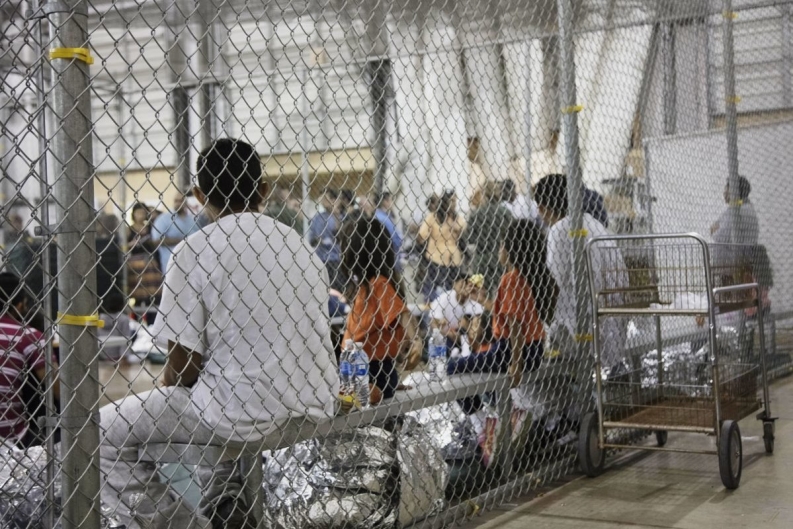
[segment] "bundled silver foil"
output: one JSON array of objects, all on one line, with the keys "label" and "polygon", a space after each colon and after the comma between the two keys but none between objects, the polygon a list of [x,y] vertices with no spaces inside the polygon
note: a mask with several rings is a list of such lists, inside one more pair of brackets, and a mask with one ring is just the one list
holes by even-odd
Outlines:
[{"label": "bundled silver foil", "polygon": [[[406,417],[421,425],[431,443],[441,454],[444,460],[463,460],[476,456],[478,444],[478,432],[470,417],[465,414],[458,402],[449,402],[407,413]],[[427,377],[426,373],[417,372],[409,375],[404,381],[405,385],[414,386],[422,384],[421,377]]]},{"label": "bundled silver foil", "polygon": [[400,500],[399,505],[399,523],[405,527],[412,521],[429,515],[439,511],[445,507],[444,494],[449,475],[448,468],[439,448],[435,444],[428,430],[415,419],[408,416],[404,421],[400,434],[397,439],[397,456],[399,463]]},{"label": "bundled silver foil", "polygon": [[[22,450],[4,443],[0,448],[0,458],[6,463],[0,467],[0,529],[44,529],[47,516],[46,487],[46,469],[49,459],[44,447],[38,446]],[[56,473],[54,487],[55,529],[60,527],[62,489],[58,473]],[[122,529],[126,527],[115,518],[106,506],[102,505],[102,528],[107,529]]]},{"label": "bundled silver foil", "polygon": [[442,507],[448,472],[439,450],[424,427],[414,420],[408,419],[398,435],[373,427],[367,427],[337,434],[325,439],[309,441],[269,454],[264,465],[264,484],[267,516],[270,526],[280,529],[390,528],[427,515]]},{"label": "bundled silver foil", "polygon": [[[671,390],[677,388],[680,393],[691,396],[706,396],[710,394],[710,385],[712,378],[710,363],[710,345],[706,340],[702,345],[689,343],[685,343],[668,347],[662,351],[662,358],[664,370],[664,385]],[[716,349],[721,364],[745,362],[746,351],[742,351],[740,331],[734,327],[724,326],[719,328],[716,339]],[[641,387],[650,388],[658,384],[658,355],[656,350],[652,350],[641,358]]]},{"label": "bundled silver foil", "polygon": [[267,515],[271,526],[284,529],[300,528],[319,529],[350,528],[380,528],[393,527],[396,521],[398,490],[396,476],[396,441],[393,435],[379,428],[367,427],[337,434],[325,439],[309,441],[269,454],[264,465],[264,483]]}]

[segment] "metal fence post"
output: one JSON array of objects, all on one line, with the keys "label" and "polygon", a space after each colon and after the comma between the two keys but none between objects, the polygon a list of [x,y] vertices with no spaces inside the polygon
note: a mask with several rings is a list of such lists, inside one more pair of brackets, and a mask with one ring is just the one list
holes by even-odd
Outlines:
[{"label": "metal fence post", "polygon": [[560,98],[563,130],[565,139],[565,155],[567,171],[568,214],[573,222],[570,235],[573,239],[573,267],[575,284],[577,358],[584,361],[589,350],[589,343],[583,338],[589,334],[587,284],[584,254],[585,238],[583,234],[583,188],[579,146],[578,113],[581,109],[576,100],[575,70],[573,32],[573,13],[571,0],[557,0],[558,12],[561,74],[560,83]]},{"label": "metal fence post", "polygon": [[[91,131],[92,131],[88,66],[87,3],[83,0],[56,0],[43,5],[50,24],[51,91],[48,97],[54,128],[50,144],[50,168],[54,177],[53,191],[57,223],[53,231],[57,233],[59,309],[64,314],[75,316],[91,316],[97,310],[95,262],[94,201]],[[60,324],[59,328],[61,363],[59,378],[61,384],[62,480],[63,528],[100,528],[99,490],[100,476],[98,461],[99,433],[96,414],[99,397],[98,367],[97,363],[98,343],[94,328],[86,325]]]},{"label": "metal fence post", "polygon": [[729,196],[732,211],[731,220],[731,242],[736,242],[738,226],[739,183],[739,171],[737,125],[737,108],[738,98],[735,87],[734,51],[733,28],[733,21],[736,14],[732,11],[732,0],[723,0],[723,46],[726,120],[726,134],[727,144]]}]

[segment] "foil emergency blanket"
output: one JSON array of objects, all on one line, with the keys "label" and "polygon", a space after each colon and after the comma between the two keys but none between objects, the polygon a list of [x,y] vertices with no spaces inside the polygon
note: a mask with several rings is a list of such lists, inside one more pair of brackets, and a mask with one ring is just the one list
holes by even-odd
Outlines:
[{"label": "foil emergency blanket", "polygon": [[[43,446],[37,446],[22,450],[8,444],[2,444],[0,448],[0,456],[6,464],[0,467],[0,529],[44,529],[47,518],[46,489],[46,471],[48,456]],[[54,486],[55,529],[61,527],[60,520],[62,491],[60,477],[56,471]],[[102,529],[122,529],[126,527],[110,515],[109,509],[102,505]]]},{"label": "foil emergency blanket", "polygon": [[367,527],[382,528],[394,526],[396,521],[394,502],[396,495],[396,443],[393,435],[379,428],[368,427],[341,433],[322,440],[311,440],[268,454],[264,466],[264,484],[266,503],[266,514],[272,527],[285,529],[300,528],[330,529],[338,527],[361,528]]}]

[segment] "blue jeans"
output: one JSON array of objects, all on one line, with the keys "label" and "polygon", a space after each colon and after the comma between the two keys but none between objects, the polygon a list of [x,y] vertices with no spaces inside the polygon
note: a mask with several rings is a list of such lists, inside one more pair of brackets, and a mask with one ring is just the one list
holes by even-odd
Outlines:
[{"label": "blue jeans", "polygon": [[[450,375],[468,373],[478,373],[483,372],[502,373],[507,372],[511,358],[511,347],[508,339],[501,339],[493,342],[487,352],[479,353],[474,353],[467,357],[450,359],[447,365],[447,373]],[[523,349],[524,373],[532,372],[539,367],[543,357],[543,341],[535,341],[526,344]],[[477,395],[459,400],[464,412],[470,415],[482,408],[482,397]]]}]

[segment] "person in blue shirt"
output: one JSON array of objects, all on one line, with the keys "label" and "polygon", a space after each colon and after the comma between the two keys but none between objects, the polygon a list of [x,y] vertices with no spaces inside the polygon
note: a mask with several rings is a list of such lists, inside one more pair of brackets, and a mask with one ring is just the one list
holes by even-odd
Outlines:
[{"label": "person in blue shirt", "polygon": [[327,188],[320,199],[320,207],[318,213],[312,218],[309,226],[308,241],[316,250],[317,256],[325,263],[328,274],[330,287],[343,292],[347,280],[341,270],[341,252],[337,236],[345,215],[343,203],[335,189]]},{"label": "person in blue shirt", "polygon": [[194,214],[187,208],[185,196],[181,192],[174,198],[174,207],[172,212],[159,215],[151,226],[151,240],[158,248],[161,270],[165,273],[170,258],[175,247],[189,235],[201,229]]},{"label": "person in blue shirt", "polygon": [[374,196],[365,196],[360,199],[361,209],[368,218],[374,218],[383,224],[390,235],[395,255],[399,256],[402,244],[402,237],[395,223],[390,216],[384,209],[377,207],[378,201],[378,197]]}]

